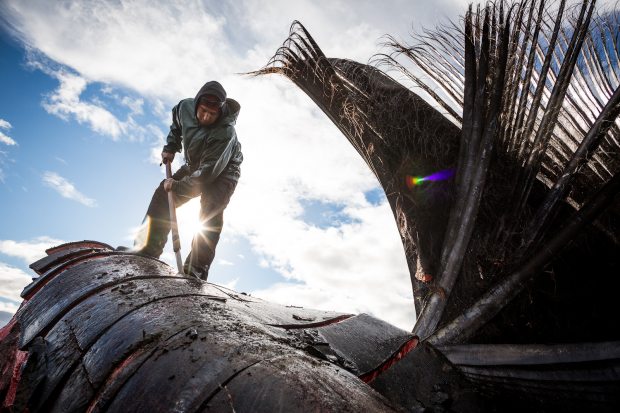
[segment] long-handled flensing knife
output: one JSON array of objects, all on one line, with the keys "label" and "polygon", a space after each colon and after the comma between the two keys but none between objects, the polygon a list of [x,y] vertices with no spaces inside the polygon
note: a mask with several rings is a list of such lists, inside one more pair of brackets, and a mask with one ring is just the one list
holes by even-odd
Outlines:
[{"label": "long-handled flensing knife", "polygon": [[[168,191],[168,200],[170,216],[171,229],[172,235],[173,249],[175,254],[177,265],[178,270],[180,275],[185,275],[184,273],[180,250],[181,249],[176,213],[176,209],[174,199],[174,195],[172,191]],[[171,161],[165,162],[166,168],[166,178],[172,178],[171,165]]]}]

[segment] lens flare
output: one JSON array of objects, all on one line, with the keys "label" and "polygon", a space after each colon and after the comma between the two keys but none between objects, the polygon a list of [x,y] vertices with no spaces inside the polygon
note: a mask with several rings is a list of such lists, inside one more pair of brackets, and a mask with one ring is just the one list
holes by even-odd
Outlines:
[{"label": "lens flare", "polygon": [[447,169],[432,174],[424,177],[407,175],[405,178],[406,179],[406,183],[409,189],[411,189],[415,186],[418,186],[427,181],[439,181],[446,180],[452,178],[455,174],[455,169]]}]

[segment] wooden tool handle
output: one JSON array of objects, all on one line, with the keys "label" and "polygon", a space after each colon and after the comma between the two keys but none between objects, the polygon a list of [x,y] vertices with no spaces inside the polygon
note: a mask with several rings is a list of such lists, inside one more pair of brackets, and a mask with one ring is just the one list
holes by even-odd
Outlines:
[{"label": "wooden tool handle", "polygon": [[[168,198],[170,218],[172,237],[173,249],[175,253],[177,264],[178,270],[180,274],[183,274],[183,266],[181,261],[180,252],[180,241],[177,220],[176,213],[176,209],[173,192],[169,190],[168,194]],[[166,176],[168,179],[172,177],[171,166],[171,162],[169,161],[165,163],[166,167]]]}]

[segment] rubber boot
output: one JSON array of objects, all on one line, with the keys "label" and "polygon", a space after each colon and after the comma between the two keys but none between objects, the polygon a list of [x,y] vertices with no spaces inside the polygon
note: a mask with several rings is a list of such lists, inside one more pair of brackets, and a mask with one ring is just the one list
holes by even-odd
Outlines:
[{"label": "rubber boot", "polygon": [[184,273],[190,276],[194,276],[206,282],[207,281],[210,267],[210,263],[206,264],[201,264],[197,263],[192,249],[188,255],[184,263]]},{"label": "rubber boot", "polygon": [[157,219],[147,215],[140,230],[137,235],[134,245],[133,253],[155,258],[159,258],[162,253],[168,238],[168,234],[170,231],[170,222],[166,219]]}]

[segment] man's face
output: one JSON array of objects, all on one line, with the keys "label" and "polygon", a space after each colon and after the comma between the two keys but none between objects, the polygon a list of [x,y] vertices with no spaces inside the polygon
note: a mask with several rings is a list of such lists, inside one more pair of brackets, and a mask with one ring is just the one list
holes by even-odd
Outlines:
[{"label": "man's face", "polygon": [[215,96],[209,95],[204,96],[206,97],[201,98],[197,107],[196,115],[198,122],[201,126],[209,126],[215,123],[219,117],[221,110],[221,104]]}]

